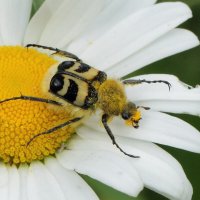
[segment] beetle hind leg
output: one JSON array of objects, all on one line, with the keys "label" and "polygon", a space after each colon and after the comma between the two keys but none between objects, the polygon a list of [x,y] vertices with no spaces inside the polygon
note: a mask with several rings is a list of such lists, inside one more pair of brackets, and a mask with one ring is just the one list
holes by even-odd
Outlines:
[{"label": "beetle hind leg", "polygon": [[32,47],[40,48],[49,50],[54,51],[53,55],[56,54],[61,56],[65,56],[66,57],[71,58],[79,62],[81,62],[81,59],[79,58],[75,55],[69,52],[61,50],[57,48],[50,47],[36,44],[27,44],[26,46],[27,48]]},{"label": "beetle hind leg", "polygon": [[10,101],[19,100],[24,100],[31,101],[40,102],[47,103],[55,105],[61,106],[62,104],[56,101],[50,99],[38,98],[40,97],[26,96],[22,95],[20,96],[15,97],[4,99],[5,100],[0,100],[0,104],[3,103]]}]

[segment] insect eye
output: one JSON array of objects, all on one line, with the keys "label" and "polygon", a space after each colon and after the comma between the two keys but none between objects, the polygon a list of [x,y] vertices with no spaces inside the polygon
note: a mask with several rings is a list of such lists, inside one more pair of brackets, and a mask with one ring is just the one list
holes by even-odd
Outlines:
[{"label": "insect eye", "polygon": [[126,112],[123,112],[121,115],[124,120],[128,120],[131,116],[131,114]]},{"label": "insect eye", "polygon": [[66,71],[64,70],[68,69],[74,65],[74,62],[72,61],[65,61],[61,63],[58,65],[58,70],[61,71]]},{"label": "insect eye", "polygon": [[62,89],[64,84],[64,77],[61,75],[57,74],[56,76],[55,74],[51,80],[50,85],[50,91],[54,92],[55,93]]}]

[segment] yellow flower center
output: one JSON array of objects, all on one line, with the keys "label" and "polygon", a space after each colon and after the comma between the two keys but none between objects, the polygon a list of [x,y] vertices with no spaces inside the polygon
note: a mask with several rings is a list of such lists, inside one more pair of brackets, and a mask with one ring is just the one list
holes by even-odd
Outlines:
[{"label": "yellow flower center", "polygon": [[[27,144],[34,136],[61,124],[73,118],[70,113],[63,109],[52,109],[52,107],[56,107],[56,105],[50,105],[46,103],[26,100],[14,100],[0,103],[0,159],[6,163],[17,164],[25,162],[29,163],[34,160],[42,160],[44,157],[55,153],[58,148],[74,133],[74,127],[68,126],[58,130],[50,134],[43,135],[36,137],[28,146]],[[4,46],[0,48],[0,101],[14,97],[18,97],[22,95],[46,98],[41,91],[41,85],[44,75],[50,66],[57,62],[46,55],[35,50],[17,46]]]}]

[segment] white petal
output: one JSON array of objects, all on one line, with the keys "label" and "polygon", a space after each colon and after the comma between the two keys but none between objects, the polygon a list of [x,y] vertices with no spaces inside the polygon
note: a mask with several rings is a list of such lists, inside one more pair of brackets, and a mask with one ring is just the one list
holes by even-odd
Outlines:
[{"label": "white petal", "polygon": [[169,31],[183,22],[192,16],[190,9],[183,3],[176,2],[174,3],[162,3],[150,6],[135,13],[129,16],[125,19],[121,21],[115,26],[107,32],[80,56],[83,60],[92,65],[101,67],[99,68],[104,70],[119,62],[134,53],[138,51]]},{"label": "white petal", "polygon": [[19,166],[18,170],[20,178],[20,198],[18,199],[22,200],[26,200],[28,199],[27,192],[27,184],[28,170],[29,166],[26,164],[20,164],[20,168]]},{"label": "white petal", "polygon": [[[116,139],[120,145],[125,151],[134,155],[138,155],[141,157],[136,159],[125,156],[128,161],[132,163],[133,167],[136,167],[146,187],[159,193],[171,199],[182,200],[190,200],[192,195],[192,189],[191,185],[186,176],[180,164],[171,156],[166,152],[157,146],[151,143],[135,141],[134,140],[116,137]],[[77,152],[84,154],[90,152],[94,154],[101,152],[104,152],[105,157],[110,151],[113,151],[119,153],[109,140],[105,137],[101,137],[101,139],[95,140],[79,140],[71,141],[68,147],[71,148],[76,149],[76,151],[72,151],[68,154],[70,158],[70,160],[74,160],[75,165],[80,162],[81,158],[76,159],[76,157],[72,158],[70,157],[77,155]],[[63,161],[67,164],[67,160]]]},{"label": "white petal", "polygon": [[3,46],[4,44],[2,35],[0,30],[0,46]]},{"label": "white petal", "polygon": [[124,60],[118,63],[114,66],[106,70],[107,73],[113,76],[120,77],[122,77],[144,66],[172,55],[189,49],[199,45],[199,41],[197,37],[191,32],[187,30],[183,29],[174,29],[169,32],[152,43],[131,56]]},{"label": "white petal", "polygon": [[[178,118],[162,113],[148,110],[150,111],[142,111],[142,119],[139,124],[140,125],[138,129],[134,129],[133,127],[126,126],[123,120],[116,118],[112,121],[109,125],[114,135],[117,135],[130,138],[144,140],[166,145],[186,150],[198,153],[200,153],[200,132],[189,124]],[[92,139],[93,132],[97,131],[101,133],[106,133],[105,129],[102,126],[98,125],[99,117],[97,116],[92,116],[91,119],[84,123],[88,126],[83,126],[77,129],[77,133],[82,137],[86,137],[85,133],[86,134],[91,134]]]},{"label": "white petal", "polygon": [[108,5],[102,10],[96,18],[87,28],[78,38],[73,41],[72,42],[67,48],[69,52],[72,52],[78,55],[91,45],[95,41],[100,37],[112,27],[118,23],[120,21],[129,15],[143,8],[151,5],[155,3],[155,0],[126,0],[126,4],[125,2],[121,0],[116,0],[114,1],[110,1]]},{"label": "white petal", "polygon": [[[133,196],[137,196],[142,189],[143,185],[140,178],[134,168],[130,166],[130,163],[124,158],[120,156],[122,155],[117,155],[113,153],[104,151],[97,151],[88,149],[90,150],[78,151],[80,150],[65,151],[62,153],[57,155],[59,160],[63,166],[74,170],[80,173],[85,174],[106,184],[120,191]],[[76,149],[76,142],[79,146],[78,140],[76,140],[73,145]],[[87,141],[83,141],[82,143],[86,142],[87,145]]]},{"label": "white petal", "polygon": [[150,143],[139,143],[132,140],[119,138],[118,141],[121,142],[122,146],[127,152],[131,153],[135,153],[136,149],[141,152],[137,154],[142,158],[137,161],[132,159],[132,163],[134,167],[136,167],[140,174],[144,182],[146,187],[170,199],[183,200],[190,200],[193,192],[192,187],[185,174],[180,164],[171,156],[166,152],[157,146]]},{"label": "white petal", "polygon": [[7,166],[3,163],[1,163],[0,166],[0,196],[1,200],[8,200],[8,171]]},{"label": "white petal", "polygon": [[31,200],[53,200],[57,199],[61,200],[65,200],[63,193],[59,185],[54,177],[43,164],[39,161],[31,163],[28,173],[27,189],[28,195],[28,199]]},{"label": "white petal", "polygon": [[64,0],[46,0],[41,6],[39,9],[31,19],[28,25],[25,35],[24,44],[33,43],[38,43],[39,40],[44,28],[55,12]]},{"label": "white petal", "polygon": [[25,30],[29,20],[31,9],[32,4],[32,0],[7,0],[5,1],[0,1],[0,21],[1,35],[3,39],[3,42],[7,45],[12,45],[21,44],[23,39]]},{"label": "white petal", "polygon": [[40,39],[40,44],[43,44],[51,46],[55,46],[59,48],[62,48],[67,45],[70,41],[81,33],[87,26],[98,14],[106,3],[106,0],[86,0],[82,1],[76,0],[72,0],[74,1],[69,1],[63,2],[62,6],[61,6],[56,10],[54,15],[53,16],[46,26],[44,30]]},{"label": "white petal", "polygon": [[70,200],[74,199],[81,200],[97,200],[98,198],[96,195],[83,179],[75,172],[72,170],[65,169],[55,158],[48,158],[45,160],[45,164],[48,169],[55,177],[58,182],[60,187],[62,190],[66,200]]},{"label": "white petal", "polygon": [[19,200],[20,198],[20,178],[18,170],[17,170],[16,166],[11,166],[13,167],[8,167],[8,181],[9,179],[8,188],[8,200]]},{"label": "white petal", "polygon": [[138,105],[147,106],[151,107],[153,109],[167,112],[178,113],[187,113],[195,115],[200,115],[200,87],[193,88],[185,84],[178,80],[178,78],[172,75],[162,74],[153,74],[147,75],[138,76],[131,79],[161,80],[164,80],[169,82],[172,86],[169,92],[167,85],[162,83],[150,84],[143,84],[132,86],[127,86],[126,91],[129,99]]}]

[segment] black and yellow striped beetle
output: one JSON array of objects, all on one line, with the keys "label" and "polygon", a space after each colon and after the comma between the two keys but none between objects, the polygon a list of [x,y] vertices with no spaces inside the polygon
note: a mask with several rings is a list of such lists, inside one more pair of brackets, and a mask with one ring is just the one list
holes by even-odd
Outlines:
[{"label": "black and yellow striped beetle", "polygon": [[[45,99],[36,97],[25,96],[15,97],[3,101],[20,99],[45,102],[62,106],[64,104],[71,106],[78,112],[80,117],[76,117],[73,119],[36,135],[29,141],[28,145],[37,137],[44,134],[49,134],[65,126],[78,122],[98,108],[102,110],[102,116],[101,120],[103,125],[113,144],[122,152],[126,155],[131,157],[138,158],[139,156],[132,155],[127,153],[118,145],[112,132],[108,125],[108,120],[116,116],[121,116],[125,120],[128,125],[132,125],[135,129],[139,127],[138,123],[141,118],[141,116],[137,106],[132,102],[128,101],[126,95],[124,87],[126,84],[132,85],[144,83],[164,83],[168,85],[169,90],[171,86],[169,82],[162,80],[146,81],[148,80],[119,80],[111,78],[108,78],[106,73],[86,64],[74,54],[55,48],[34,44],[29,44],[25,47],[33,47],[51,50],[57,55],[62,57],[66,57],[66,60],[59,63],[51,67],[45,77],[43,87],[43,91],[56,98],[56,100]],[[142,107],[145,109],[150,109],[146,107]]]}]

